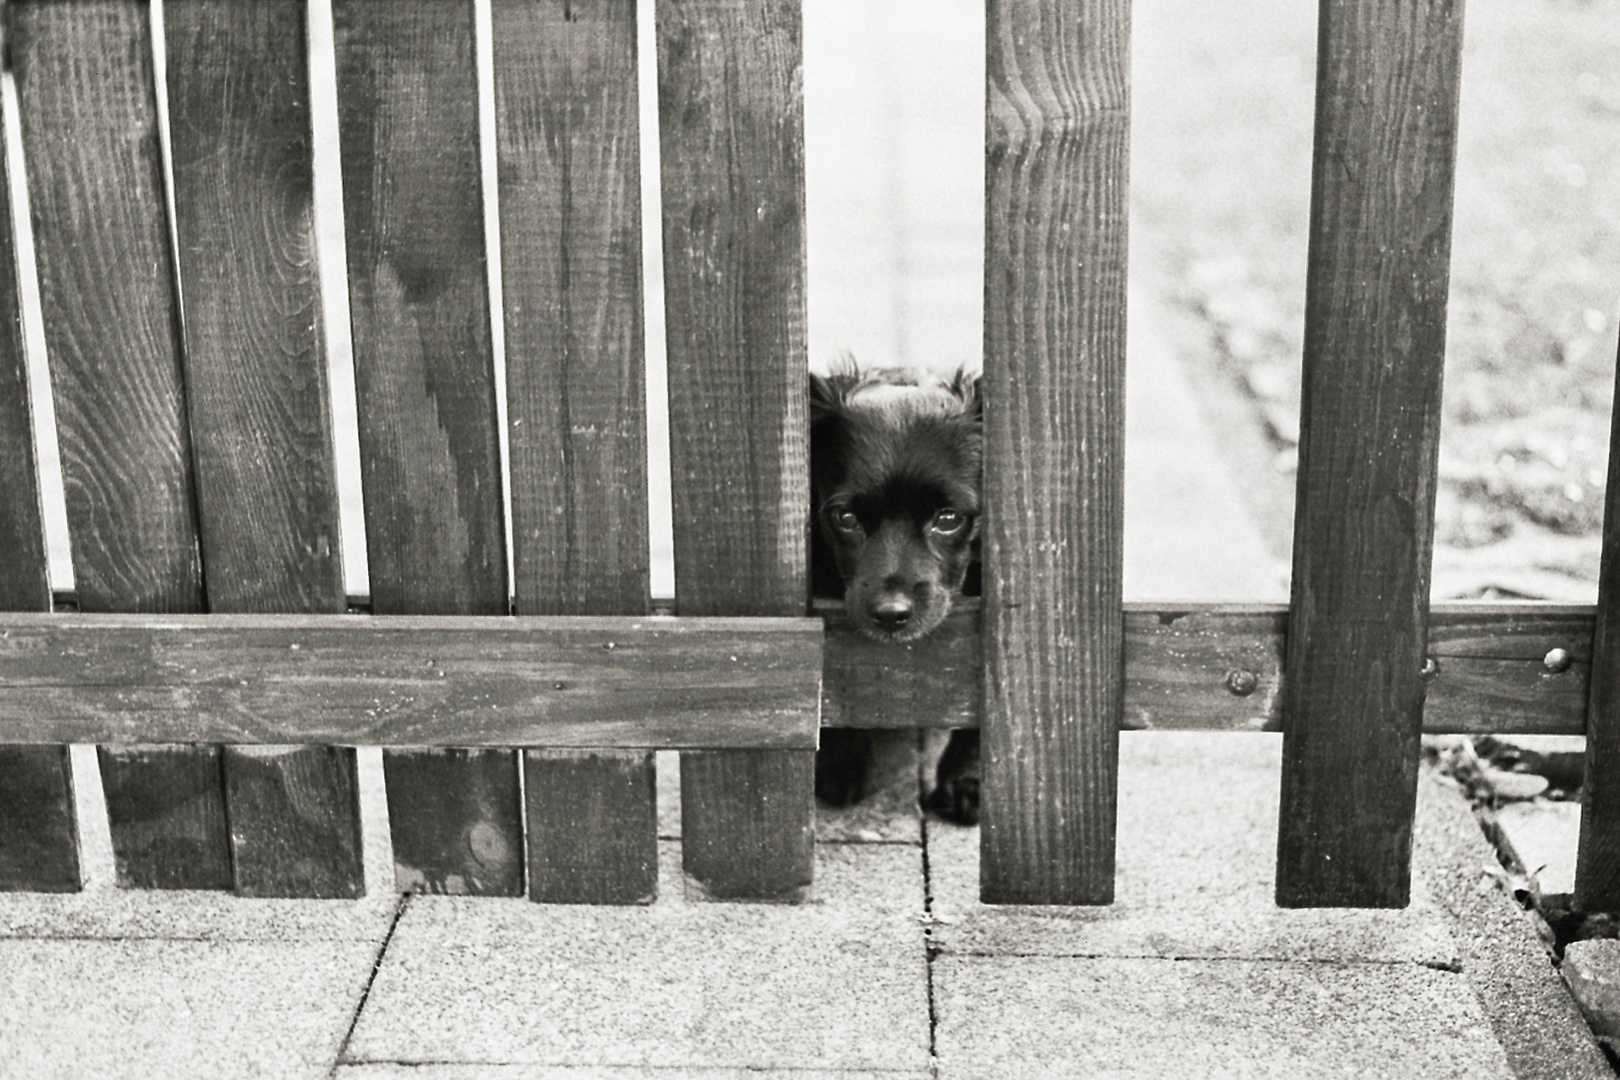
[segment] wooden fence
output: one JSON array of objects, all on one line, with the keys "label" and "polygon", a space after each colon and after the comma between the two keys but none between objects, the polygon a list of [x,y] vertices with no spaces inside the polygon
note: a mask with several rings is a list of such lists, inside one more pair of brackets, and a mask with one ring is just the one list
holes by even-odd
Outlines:
[{"label": "wooden fence", "polygon": [[[472,0],[334,0],[345,216],[369,563],[370,613],[345,613],[311,208],[310,100],[304,0],[165,0],[163,43],[152,42],[147,0],[10,0],[5,9],[25,159],[78,596],[56,610],[47,584],[9,219],[0,220],[0,753],[0,889],[71,890],[80,881],[66,742],[97,743],[120,884],[138,888],[231,888],[248,895],[351,896],[361,891],[354,745],[381,745],[401,887],[570,901],[638,902],[656,890],[652,750],[681,748],[685,870],[712,897],[794,898],[811,879],[816,725],[984,727],[983,898],[990,902],[1109,903],[1113,894],[1118,730],[1126,728],[1284,731],[1277,902],[1286,905],[1405,905],[1420,731],[1587,733],[1590,764],[1578,886],[1586,907],[1620,907],[1620,653],[1605,613],[1620,609],[1620,522],[1610,503],[1600,606],[1427,605],[1462,15],[1453,0],[1323,0],[1293,598],[1285,607],[1143,607],[1121,601],[1129,11],[1126,0],[989,0],[987,55],[985,596],[909,650],[874,646],[845,630],[836,604],[807,611],[803,161],[798,0],[657,0],[658,78],[676,557],[675,617],[650,613],[634,0],[492,0],[503,311],[491,312],[482,225]],[[502,493],[491,321],[504,319],[511,486]],[[166,49],[170,144],[160,140],[153,44]],[[510,504],[513,577],[508,581],[504,513]]]}]

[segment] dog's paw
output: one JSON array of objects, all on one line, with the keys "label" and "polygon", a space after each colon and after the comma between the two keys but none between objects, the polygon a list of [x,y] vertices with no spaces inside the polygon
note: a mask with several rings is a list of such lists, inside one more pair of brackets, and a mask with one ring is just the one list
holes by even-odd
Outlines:
[{"label": "dog's paw", "polygon": [[864,732],[825,728],[821,734],[821,746],[815,755],[815,795],[819,802],[831,807],[847,807],[861,800],[866,793],[871,755],[869,743]]},{"label": "dog's paw", "polygon": [[979,820],[980,785],[979,776],[956,777],[939,783],[929,797],[927,809],[942,819],[957,824],[969,826],[977,825]]},{"label": "dog's paw", "polygon": [[952,731],[950,741],[938,763],[935,787],[926,800],[926,809],[945,820],[964,825],[977,825],[979,820],[980,787],[979,732],[975,730]]}]

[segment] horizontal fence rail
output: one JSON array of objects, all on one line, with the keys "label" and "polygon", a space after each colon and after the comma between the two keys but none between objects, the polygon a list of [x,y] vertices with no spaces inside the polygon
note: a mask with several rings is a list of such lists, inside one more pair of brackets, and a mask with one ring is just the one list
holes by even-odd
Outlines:
[{"label": "horizontal fence rail", "polygon": [[275,616],[58,615],[0,615],[0,742],[280,744],[298,742],[394,747],[431,746],[815,749],[820,707],[822,624],[810,619],[677,619],[585,617]]},{"label": "horizontal fence rail", "polygon": [[[902,729],[976,727],[983,721],[980,604],[968,599],[931,637],[910,645],[875,648],[845,621],[840,603],[818,602],[817,619],[572,617],[0,615],[0,745],[54,741],[126,743],[156,736],[177,742],[263,743],[317,741],[350,745],[813,749],[817,725]],[[1581,735],[1585,730],[1595,612],[1591,606],[1485,602],[1436,605],[1431,609],[1423,731],[1430,733]],[[1125,604],[1123,730],[1281,732],[1289,616],[1286,606]]]}]

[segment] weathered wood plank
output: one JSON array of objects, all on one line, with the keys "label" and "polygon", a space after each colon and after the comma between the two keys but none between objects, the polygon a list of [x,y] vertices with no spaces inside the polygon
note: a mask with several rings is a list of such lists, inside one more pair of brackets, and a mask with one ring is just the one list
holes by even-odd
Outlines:
[{"label": "weathered wood plank", "polygon": [[523,848],[518,757],[515,751],[450,748],[384,754],[389,815],[394,847],[396,889],[402,892],[513,896],[523,893]]},{"label": "weathered wood plank", "polygon": [[136,747],[102,746],[98,748],[104,794],[111,826],[117,879],[120,887],[140,889],[229,889],[232,885],[230,838],[224,815],[224,776],[221,747]]},{"label": "weathered wood plank", "polygon": [[651,751],[530,751],[525,752],[527,803],[529,818],[529,895],[535,902],[650,904],[657,896],[657,821],[654,760]]},{"label": "weathered wood plank", "polygon": [[1443,359],[1462,8],[1456,0],[1337,0],[1322,3],[1299,464],[1277,888],[1279,906],[1404,906],[1409,899],[1411,834],[1415,804]]},{"label": "weathered wood plank", "polygon": [[[313,187],[305,4],[300,0],[170,0],[164,6],[172,141],[173,195],[184,311],[185,364],[209,607],[216,611],[343,611],[345,606],[312,215]],[[238,889],[275,892],[270,874],[288,872],[287,887],[326,888],[340,876],[350,883],[336,891],[358,890],[363,868],[345,838],[359,833],[352,800],[341,790],[310,787],[353,761],[310,747],[305,759],[286,753],[251,761],[231,749],[224,752],[227,787],[246,792],[266,789],[268,772],[280,768],[289,805],[332,823],[331,831],[307,830],[298,816],[277,816],[278,801],[251,796],[240,808],[227,803]],[[249,770],[254,783],[232,781],[238,767]],[[303,843],[326,843],[324,850],[298,848]],[[258,867],[244,864],[245,854],[264,861]]]},{"label": "weathered wood plank", "polygon": [[[650,608],[635,3],[631,0],[580,2],[500,0],[492,5],[501,221],[517,610],[526,614],[642,614]],[[526,752],[531,898],[556,902],[636,903],[656,891],[655,820],[653,761],[644,753],[598,754],[586,761],[571,754]],[[558,796],[608,815],[612,822],[578,818]]]},{"label": "weathered wood plank", "polygon": [[[236,891],[243,896],[348,899],[364,894],[363,876],[354,869],[361,862],[361,836],[354,748],[338,746],[267,746],[224,746],[227,803],[233,818],[232,836]],[[245,815],[256,827],[242,828],[236,825],[236,815]]]},{"label": "weathered wood plank", "polygon": [[1129,98],[1128,4],[1117,0],[994,0],[987,8],[985,366],[985,716],[981,897],[987,902],[1103,904],[1113,899],[1118,735],[1123,703],[1121,620],[1125,294]]},{"label": "weathered wood plank", "polygon": [[1620,909],[1620,422],[1612,422],[1598,599],[1592,643],[1583,803],[1576,864],[1575,901],[1579,911],[1611,911]]},{"label": "weathered wood plank", "polygon": [[479,159],[472,0],[337,0],[333,7],[351,311],[372,609],[377,614],[504,614],[507,606],[505,547]]},{"label": "weathered wood plank", "polygon": [[822,632],[816,620],[539,617],[319,616],[176,616],[166,617],[0,614],[0,743],[51,740],[120,743],[155,733],[166,741],[239,743],[312,742],[383,746],[690,747],[813,748],[819,713]]},{"label": "weathered wood plank", "polygon": [[[0,563],[0,610],[47,611],[51,604],[21,325],[15,240],[9,213],[0,214],[0,493],[0,549],[9,553]],[[17,746],[0,748],[0,891],[76,891],[81,887],[76,820],[67,747],[63,746]],[[0,205],[10,206],[10,179],[0,166]],[[0,143],[8,133],[0,116]]]},{"label": "weathered wood plank", "polygon": [[[472,0],[337,0],[333,10],[351,312],[372,609],[377,614],[503,614],[508,594],[480,166]],[[522,887],[522,834],[516,808],[492,805],[507,775],[515,798],[516,752],[489,750],[409,760],[415,751],[387,751],[383,762],[391,803],[435,807],[436,815],[390,817],[397,880],[401,887],[439,893],[499,887],[516,896]],[[475,820],[446,820],[451,812],[485,814]],[[501,868],[487,862],[498,851],[510,861]],[[478,835],[476,847],[459,838]]]},{"label": "weathered wood plank", "polygon": [[[1541,603],[1469,603],[1438,605],[1431,612],[1428,653],[1438,666],[1428,683],[1423,732],[1430,734],[1459,733],[1582,734],[1593,620],[1592,608]],[[1284,605],[1163,605],[1127,602],[1124,619],[1124,730],[1280,731],[1283,669],[1288,613]],[[822,710],[824,726],[885,728],[978,727],[982,716],[979,601],[960,600],[945,624],[926,640],[904,648],[876,644],[846,626],[840,603],[820,601],[815,610],[827,624]]]},{"label": "weathered wood plank", "polygon": [[[660,132],[677,610],[684,615],[799,614],[808,602],[806,532],[808,509],[804,186],[800,8],[798,0],[660,0],[657,9]],[[731,753],[683,757],[683,850],[687,874],[712,896],[766,898],[799,896],[813,874],[813,760],[808,752],[785,758]]]},{"label": "weathered wood plank", "polygon": [[[190,444],[180,361],[178,309],[162,173],[148,0],[104,0],[96,4],[18,3],[9,12],[47,349],[51,368],[78,602],[85,611],[189,612],[202,610],[203,590]],[[119,882],[126,887],[214,888],[230,875],[222,786],[216,756],[184,746],[103,748],[98,755],[105,788],[124,796],[107,804]]]},{"label": "weathered wood plank", "polygon": [[516,595],[520,615],[643,614],[649,609],[649,579],[635,3],[631,0],[497,0],[492,6],[500,194]]}]

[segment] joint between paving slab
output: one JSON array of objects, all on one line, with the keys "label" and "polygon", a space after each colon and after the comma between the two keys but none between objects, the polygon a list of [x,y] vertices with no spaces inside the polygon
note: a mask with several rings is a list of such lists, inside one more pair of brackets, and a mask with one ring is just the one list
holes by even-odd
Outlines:
[{"label": "joint between paving slab", "polygon": [[398,896],[393,916],[376,952],[373,964],[340,1044],[331,1069],[328,1074],[329,1080],[335,1080],[339,1069],[346,1065],[359,1063],[349,1059],[348,1049],[361,1016],[366,1006],[387,952],[411,897],[408,892]]},{"label": "joint between paving slab", "polygon": [[934,962],[942,951],[933,940],[933,906],[934,902],[928,838],[929,832],[925,824],[920,830],[920,842],[924,895],[924,918],[922,925],[925,956],[927,1003],[929,1031],[928,1036],[929,1070],[930,1077],[938,1079],[939,1067],[937,1052],[937,1036],[938,1022],[935,991]]}]

